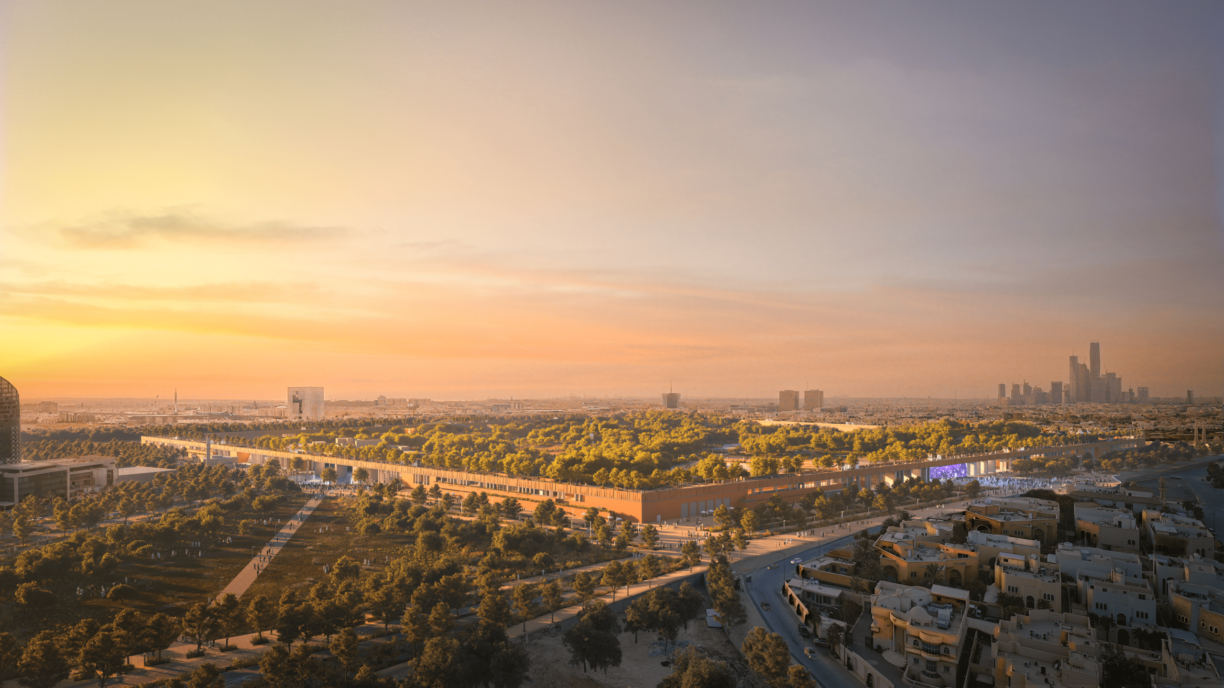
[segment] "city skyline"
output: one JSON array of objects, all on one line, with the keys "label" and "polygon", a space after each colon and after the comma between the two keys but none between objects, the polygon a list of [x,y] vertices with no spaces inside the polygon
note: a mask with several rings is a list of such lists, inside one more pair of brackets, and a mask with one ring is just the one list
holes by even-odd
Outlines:
[{"label": "city skyline", "polygon": [[221,2],[179,7],[133,2],[2,4],[0,171],[0,371],[29,397],[151,397],[175,387],[210,397],[264,397],[306,378],[340,398],[392,394],[448,398],[658,395],[671,381],[687,397],[769,397],[810,377],[832,397],[991,398],[998,380],[1064,380],[1068,355],[1090,356],[1072,342],[1107,341],[1110,365],[1162,398],[1224,391],[1224,229],[1224,104],[1221,7],[1084,4],[1037,2],[1020,7],[831,3],[825,6],[609,8],[541,2],[520,9],[367,2],[340,20],[319,4]]}]

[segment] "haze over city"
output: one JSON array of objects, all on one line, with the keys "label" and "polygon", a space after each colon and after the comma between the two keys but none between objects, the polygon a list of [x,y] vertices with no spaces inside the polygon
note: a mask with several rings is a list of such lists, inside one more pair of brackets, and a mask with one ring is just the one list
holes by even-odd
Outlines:
[{"label": "haze over city", "polygon": [[495,3],[257,3],[4,3],[2,169],[0,192],[0,361],[26,399],[62,396],[165,397],[176,387],[196,398],[278,398],[287,384],[324,384],[330,397],[420,396],[444,399],[578,395],[655,397],[672,383],[689,396],[765,397],[810,386],[854,397],[992,397],[998,382],[1065,380],[1068,358],[1102,341],[1104,367],[1161,397],[1224,390],[1224,273],[1221,12],[1212,3],[1024,3],[1024,7],[974,3],[669,4]]}]

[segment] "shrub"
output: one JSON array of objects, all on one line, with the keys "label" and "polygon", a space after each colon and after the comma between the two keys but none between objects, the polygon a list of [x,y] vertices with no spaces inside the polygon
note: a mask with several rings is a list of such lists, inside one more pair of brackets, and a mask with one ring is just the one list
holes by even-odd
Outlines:
[{"label": "shrub", "polygon": [[106,598],[113,601],[119,601],[132,599],[138,595],[137,591],[133,588],[125,584],[119,584],[112,587],[107,593]]}]

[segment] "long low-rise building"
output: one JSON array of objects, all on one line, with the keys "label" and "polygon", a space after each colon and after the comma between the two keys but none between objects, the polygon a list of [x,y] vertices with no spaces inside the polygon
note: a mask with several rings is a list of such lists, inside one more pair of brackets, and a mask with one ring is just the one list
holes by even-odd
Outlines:
[{"label": "long low-rise building", "polygon": [[101,490],[114,485],[116,481],[116,459],[112,457],[91,455],[77,458],[29,461],[11,464],[0,464],[0,510],[10,509],[23,499],[31,496],[70,499]]},{"label": "long low-rise building", "polygon": [[438,485],[443,490],[461,493],[484,491],[494,498],[554,499],[573,509],[601,508],[634,521],[645,522],[693,518],[723,505],[738,509],[753,508],[777,496],[791,503],[813,492],[868,487],[887,480],[911,477],[929,479],[931,468],[971,463],[976,475],[1006,470],[1012,460],[1058,451],[1097,456],[1144,444],[1142,439],[1119,438],[1075,445],[1022,449],[978,455],[941,458],[914,462],[865,465],[845,470],[832,469],[746,478],[722,482],[639,490],[558,482],[549,478],[487,473],[287,451],[273,450],[145,435],[141,443],[181,449],[196,460],[221,463],[262,463],[275,459],[285,466],[295,459],[302,459],[305,469],[319,473],[328,466],[349,475],[358,468],[365,468],[372,481],[387,482],[397,478],[408,484]]}]

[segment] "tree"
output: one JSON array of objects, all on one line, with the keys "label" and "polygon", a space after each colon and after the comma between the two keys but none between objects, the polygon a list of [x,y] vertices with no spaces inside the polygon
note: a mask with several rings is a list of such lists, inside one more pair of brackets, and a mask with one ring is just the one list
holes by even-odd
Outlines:
[{"label": "tree", "polygon": [[563,635],[563,643],[570,651],[572,664],[583,666],[584,674],[589,668],[597,670],[620,665],[622,656],[619,640],[614,633],[600,629],[596,623],[584,617]]},{"label": "tree", "polygon": [[552,521],[553,516],[557,511],[557,505],[551,498],[539,503],[535,508],[532,515],[535,522],[542,525],[546,525]]},{"label": "tree", "polygon": [[582,602],[586,602],[595,596],[596,584],[590,574],[584,571],[580,571],[575,575],[571,584],[572,589],[576,592]]},{"label": "tree", "polygon": [[530,659],[524,649],[520,646],[512,646],[507,643],[500,643],[498,649],[489,663],[494,688],[518,688],[526,681],[530,668]]},{"label": "tree", "polygon": [[163,613],[158,613],[149,619],[145,625],[141,638],[144,645],[155,651],[159,660],[161,659],[161,653],[172,645],[182,632],[182,627],[178,620]]},{"label": "tree", "polygon": [[460,663],[457,659],[461,649],[459,641],[448,637],[434,637],[427,642],[420,657],[413,661],[413,682],[423,688],[449,688],[462,684]]},{"label": "tree", "polygon": [[358,651],[358,638],[353,629],[349,628],[338,633],[331,639],[328,649],[340,662],[344,669],[344,680],[347,681],[350,673],[358,663],[359,656]]},{"label": "tree", "polygon": [[682,583],[678,591],[677,598],[678,604],[677,611],[686,630],[688,622],[700,616],[705,607],[704,599],[687,581]]},{"label": "tree", "polygon": [[265,629],[270,629],[277,622],[278,612],[277,607],[265,595],[258,595],[248,599],[246,606],[246,621],[257,630],[258,637],[262,642],[263,636],[261,632]]},{"label": "tree", "polygon": [[78,666],[81,671],[97,678],[99,688],[105,688],[106,682],[110,677],[122,672],[127,662],[127,657],[112,631],[107,628],[96,633],[83,647],[77,661]]},{"label": "tree", "polygon": [[301,637],[306,627],[310,622],[311,611],[308,605],[302,602],[295,591],[291,589],[284,592],[280,599],[275,629],[279,643],[291,648],[293,642]]},{"label": "tree", "polygon": [[369,482],[369,474],[366,468],[362,467],[358,467],[353,472],[353,481],[363,484]]},{"label": "tree", "polygon": [[243,609],[238,597],[231,593],[227,593],[218,599],[213,606],[213,614],[217,621],[217,627],[225,639],[224,648],[229,646],[229,638],[242,626],[244,619]]},{"label": "tree", "polygon": [[440,601],[435,605],[431,611],[427,622],[432,633],[436,637],[449,635],[455,629],[455,620],[450,608],[446,603]]},{"label": "tree", "polygon": [[491,590],[484,590],[480,605],[477,611],[477,615],[483,622],[496,628],[503,629],[510,624],[512,618],[510,608],[505,595],[500,589],[495,588]]},{"label": "tree", "polygon": [[599,523],[595,528],[595,539],[602,547],[606,548],[610,546],[613,537],[611,528],[609,527],[607,523]]},{"label": "tree", "polygon": [[565,599],[562,594],[560,586],[556,580],[552,580],[545,584],[541,587],[541,594],[542,600],[550,612],[550,623],[555,621],[555,610],[562,608],[565,604]]},{"label": "tree", "polygon": [[732,543],[741,553],[746,550],[749,545],[749,540],[744,530],[742,529],[738,529],[733,532],[732,539]]},{"label": "tree", "polygon": [[363,597],[373,616],[384,623],[384,629],[389,631],[389,624],[400,617],[406,604],[406,600],[400,588],[392,583],[386,576],[380,574],[366,579],[363,593]]},{"label": "tree", "polygon": [[965,487],[965,493],[968,498],[973,499],[977,497],[981,492],[981,485],[979,481],[975,479],[967,484]]},{"label": "tree", "polygon": [[995,603],[1000,607],[1002,620],[1009,620],[1015,614],[1020,613],[1024,613],[1027,609],[1022,598],[1018,595],[1007,593],[999,593]]},{"label": "tree", "polygon": [[681,552],[681,559],[689,568],[691,573],[692,567],[700,563],[702,559],[700,547],[695,540],[688,540],[682,545]]},{"label": "tree", "polygon": [[189,608],[183,618],[183,625],[186,630],[195,640],[197,644],[196,652],[200,652],[204,643],[211,639],[211,635],[215,630],[217,621],[212,609],[204,603],[197,603]]},{"label": "tree", "polygon": [[1129,656],[1117,646],[1106,642],[1100,651],[1101,677],[1100,685],[1121,688],[1145,688],[1151,685],[1151,679],[1144,666],[1140,661]]},{"label": "tree", "polygon": [[629,605],[625,610],[625,628],[634,634],[634,644],[638,642],[638,631],[653,629],[655,621],[651,612],[649,601],[645,596],[641,596]]},{"label": "tree", "polygon": [[785,684],[789,688],[817,688],[817,684],[807,669],[799,665],[791,665],[788,669]]},{"label": "tree", "polygon": [[707,659],[700,655],[695,648],[690,647],[677,655],[672,672],[658,684],[658,688],[736,688],[737,682],[735,675],[725,662],[715,662]]},{"label": "tree", "polygon": [[597,522],[602,520],[599,511],[596,507],[590,507],[584,512],[583,521],[589,526]]},{"label": "tree", "polygon": [[61,652],[59,640],[52,631],[43,631],[38,634],[26,645],[17,666],[20,675],[19,682],[27,688],[52,688],[70,675],[70,665]]},{"label": "tree", "polygon": [[410,492],[410,500],[417,505],[424,505],[428,500],[428,493],[423,484],[419,484]]},{"label": "tree", "polygon": [[185,685],[186,688],[224,688],[225,682],[220,669],[214,663],[204,663],[199,666],[189,675]]},{"label": "tree", "polygon": [[658,532],[654,525],[646,524],[641,530],[641,536],[643,544],[647,549],[652,550],[656,548],[658,541]]},{"label": "tree", "polygon": [[767,632],[763,627],[755,627],[746,636],[741,648],[749,667],[762,676],[772,686],[779,687],[785,685],[787,668],[791,665],[789,649],[784,639],[779,634]]},{"label": "tree", "polygon": [[534,616],[534,612],[536,607],[535,601],[538,596],[537,586],[533,583],[521,583],[513,589],[513,596],[514,604],[522,621],[524,634],[526,631],[526,621]]},{"label": "tree", "polygon": [[337,470],[330,465],[322,470],[320,477],[323,482],[327,484],[335,484],[338,478]]},{"label": "tree", "polygon": [[826,639],[828,640],[831,649],[835,650],[841,646],[844,634],[844,628],[841,624],[835,623],[831,623],[829,626]]},{"label": "tree", "polygon": [[620,586],[625,584],[626,578],[624,567],[620,562],[614,560],[604,567],[601,583],[611,588],[613,597],[615,601],[616,591]]},{"label": "tree", "polygon": [[508,497],[501,502],[501,508],[506,517],[512,519],[517,519],[519,515],[522,511],[522,507],[518,500],[514,497]]},{"label": "tree", "polygon": [[285,644],[277,643],[267,650],[260,656],[259,665],[260,671],[265,681],[275,688],[288,688],[295,685],[295,673],[291,664],[291,653]]},{"label": "tree", "polygon": [[6,632],[0,632],[0,677],[8,675],[16,666],[20,658],[19,645],[12,635]]},{"label": "tree", "polygon": [[659,558],[652,554],[646,556],[639,560],[638,565],[638,572],[642,580],[647,580],[652,579],[658,576],[661,570]]},{"label": "tree", "polygon": [[730,530],[736,525],[734,517],[730,509],[725,505],[720,504],[715,510],[713,516],[715,521],[722,530]]},{"label": "tree", "polygon": [[361,565],[357,561],[345,555],[337,560],[331,568],[331,572],[334,578],[338,580],[358,579],[361,571]]},{"label": "tree", "polygon": [[759,528],[759,517],[755,511],[751,510],[745,510],[739,522],[744,530],[751,535]]}]

